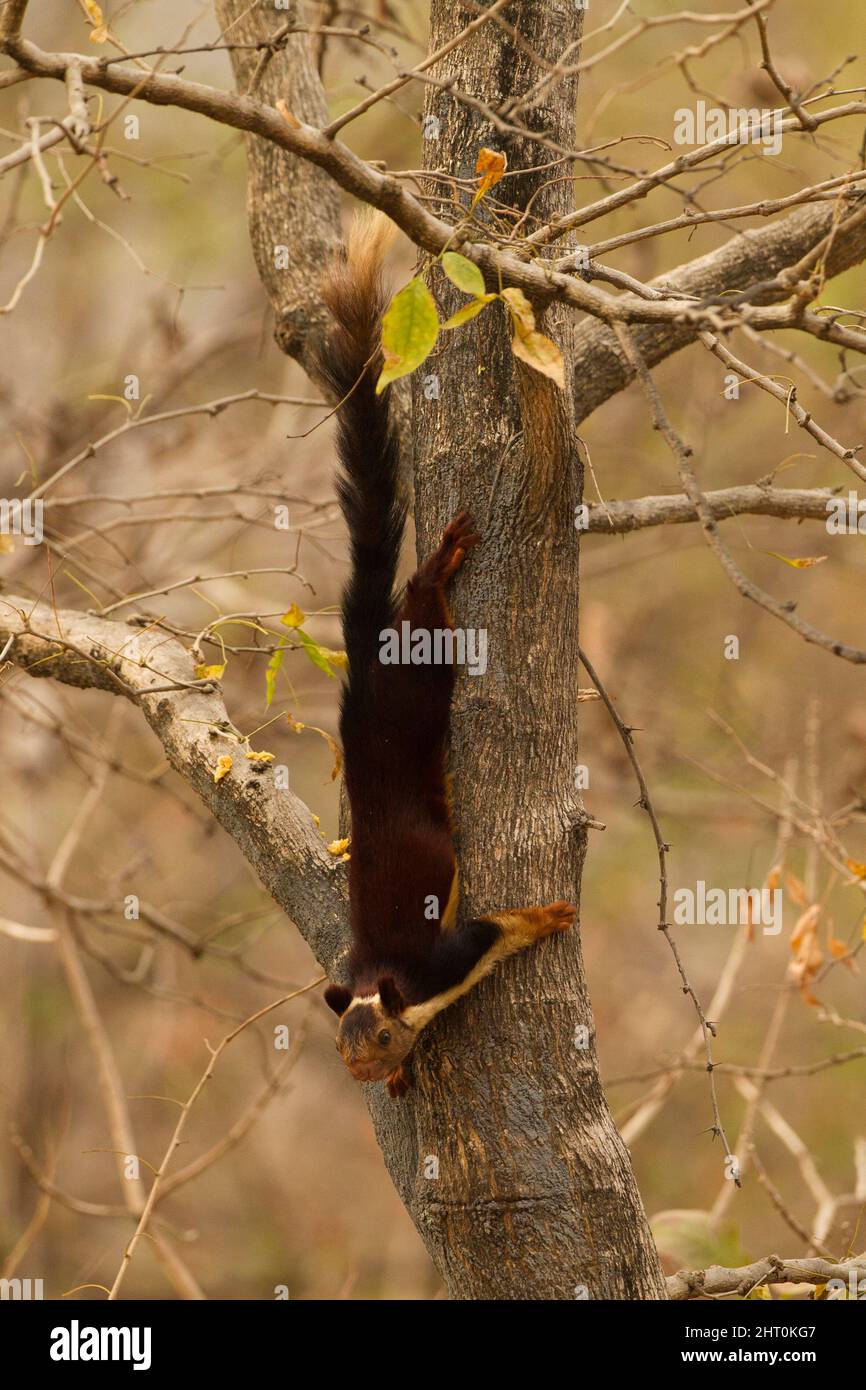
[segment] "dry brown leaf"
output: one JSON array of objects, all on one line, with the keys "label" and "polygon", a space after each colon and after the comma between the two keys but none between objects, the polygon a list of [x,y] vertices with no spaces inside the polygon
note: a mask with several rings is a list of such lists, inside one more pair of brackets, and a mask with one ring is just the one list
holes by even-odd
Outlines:
[{"label": "dry brown leaf", "polygon": [[473,200],[473,207],[483,198],[488,191],[500,181],[507,169],[507,156],[502,152],[483,147],[479,152],[476,164],[475,173],[481,176],[480,183]]},{"label": "dry brown leaf", "polygon": [[291,713],[286,713],[287,724],[297,733],[307,729],[317,733],[327,744],[333,755],[334,761],[329,780],[334,781],[342,770],[343,760],[342,751],[336,740],[326,731],[316,726],[308,725],[302,722],[295,720]]},{"label": "dry brown leaf", "polygon": [[785,878],[786,889],[791,900],[798,906],[806,909],[809,905],[809,900],[804,885],[794,874],[789,872]]},{"label": "dry brown leaf", "polygon": [[216,768],[213,774],[213,780],[217,783],[227,776],[232,769],[233,763],[231,756],[227,755],[222,755],[218,760]]}]

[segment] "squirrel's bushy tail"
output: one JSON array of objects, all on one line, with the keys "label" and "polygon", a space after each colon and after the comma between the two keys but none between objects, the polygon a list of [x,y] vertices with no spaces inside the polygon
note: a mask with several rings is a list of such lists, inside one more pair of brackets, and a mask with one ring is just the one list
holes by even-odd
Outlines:
[{"label": "squirrel's bushy tail", "polygon": [[341,403],[337,415],[337,448],[341,469],[337,482],[337,494],[350,537],[351,571],[342,599],[344,639],[349,658],[350,684],[358,684],[378,648],[380,631],[391,624],[394,612],[394,586],[406,509],[398,491],[399,458],[396,436],[389,417],[388,391],[377,397],[374,388],[382,366],[380,335],[384,296],[381,274],[383,258],[394,231],[393,224],[379,214],[356,216],[351,228],[345,253],[328,271],[321,292],[336,321],[320,361],[322,376]]}]

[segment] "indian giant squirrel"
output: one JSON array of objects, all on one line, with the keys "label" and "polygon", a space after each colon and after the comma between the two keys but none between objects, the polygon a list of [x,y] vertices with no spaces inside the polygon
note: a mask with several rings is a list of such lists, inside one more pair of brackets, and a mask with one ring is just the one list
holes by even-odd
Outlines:
[{"label": "indian giant squirrel", "polygon": [[383,360],[380,339],[384,298],[381,271],[391,226],[382,216],[355,218],[345,251],[328,272],[322,292],[336,323],[320,355],[320,371],[337,400],[338,497],[350,539],[351,572],[341,600],[349,676],[341,698],[340,730],[351,819],[349,890],[352,944],[347,967],[349,985],[329,984],[324,999],[340,1019],[336,1046],[354,1079],[386,1082],[392,1097],[404,1095],[410,1083],[404,1064],[422,1028],[493,969],[497,962],[546,936],[570,928],[576,911],[566,901],[458,921],[459,884],[448,798],[446,748],[454,674],[453,664],[382,664],[379,651],[386,629],[432,632],[453,627],[444,587],[480,540],[470,515],[460,511],[445,528],[439,548],[418,568],[400,597],[393,592],[407,506],[400,496],[398,443],[389,413],[388,392],[375,392]]}]

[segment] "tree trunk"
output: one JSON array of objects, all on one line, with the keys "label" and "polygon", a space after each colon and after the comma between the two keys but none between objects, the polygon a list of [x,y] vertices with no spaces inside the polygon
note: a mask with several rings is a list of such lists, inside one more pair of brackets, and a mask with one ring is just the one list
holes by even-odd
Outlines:
[{"label": "tree trunk", "polygon": [[[453,705],[451,747],[458,849],[465,913],[578,898],[585,839],[577,791],[578,536],[573,517],[581,495],[581,471],[572,433],[570,396],[513,360],[504,314],[496,304],[470,326],[445,336],[414,382],[416,517],[419,557],[432,551],[442,526],[458,508],[470,508],[484,537],[455,586],[456,625],[489,632],[489,665],[484,677],[460,675]],[[371,1087],[370,1105],[386,1165],[453,1298],[465,1299],[664,1298],[664,1284],[627,1153],[615,1127],[600,1085],[578,928],[509,961],[422,1034],[414,1062],[415,1087],[406,1102],[394,1103]],[[528,85],[539,70],[494,20],[433,71],[493,106]],[[424,141],[428,166],[471,176],[481,146],[506,150],[511,170],[546,163],[538,145],[502,136],[437,88],[431,88],[426,113],[439,118],[441,139]],[[569,0],[522,0],[505,11],[532,48],[553,62],[578,34],[583,13]],[[544,218],[571,207],[571,184],[559,166],[499,184],[494,195],[521,209],[537,193],[532,209]],[[564,83],[528,119],[568,148],[574,146],[575,83]],[[433,0],[430,48],[437,47],[474,17],[451,0]],[[574,314],[548,313],[543,327],[565,350],[568,371]],[[450,313],[465,297],[445,293],[442,308]],[[438,400],[423,384],[432,372],[438,379]],[[590,1041],[579,1047],[581,1027]]]},{"label": "tree trunk", "polygon": [[[317,347],[330,322],[318,288],[322,273],[340,240],[340,192],[325,172],[255,136],[246,136],[248,168],[247,203],[249,234],[258,272],[276,316],[276,338],[285,352],[294,357],[315,379]],[[327,108],[321,83],[313,64],[308,34],[288,34],[281,49],[270,53],[254,47],[290,24],[299,23],[296,3],[275,12],[274,4],[250,4],[248,0],[214,0],[217,16],[227,42],[236,45],[230,53],[238,94],[249,93],[273,106],[283,103],[286,110],[319,127],[327,123]]]}]

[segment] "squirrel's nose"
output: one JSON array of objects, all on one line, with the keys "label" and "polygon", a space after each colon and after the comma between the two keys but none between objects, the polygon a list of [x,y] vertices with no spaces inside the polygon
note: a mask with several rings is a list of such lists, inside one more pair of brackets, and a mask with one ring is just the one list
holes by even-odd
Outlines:
[{"label": "squirrel's nose", "polygon": [[380,1080],[384,1074],[380,1064],[375,1061],[353,1061],[346,1064],[354,1079],[364,1082]]}]

